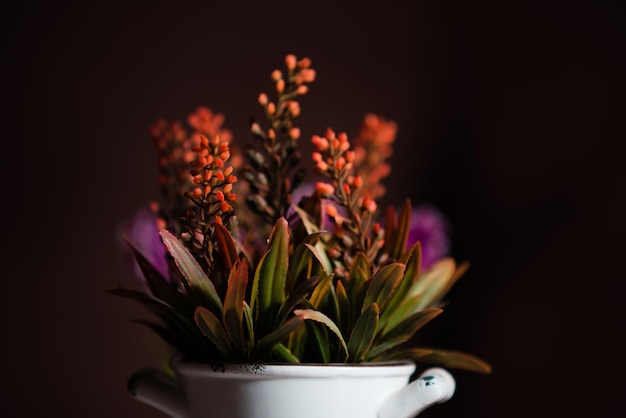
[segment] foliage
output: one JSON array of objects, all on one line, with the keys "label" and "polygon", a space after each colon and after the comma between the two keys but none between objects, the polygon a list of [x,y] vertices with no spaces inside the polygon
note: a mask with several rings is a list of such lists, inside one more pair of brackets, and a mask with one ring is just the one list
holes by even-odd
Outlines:
[{"label": "foliage", "polygon": [[[195,130],[191,137],[176,123],[159,122],[151,129],[160,155],[161,182],[165,205],[155,209],[159,216],[159,241],[165,247],[168,275],[154,265],[129,237],[125,238],[146,281],[144,291],[118,287],[107,292],[137,301],[159,320],[137,320],[150,328],[189,361],[210,362],[353,363],[408,359],[489,374],[491,367],[480,358],[458,351],[412,347],[407,344],[418,331],[443,312],[444,297],[468,267],[446,256],[423,269],[420,241],[408,245],[413,208],[408,199],[399,211],[389,206],[380,222],[377,201],[384,192],[379,181],[391,171],[386,161],[397,125],[374,114],[367,115],[360,135],[352,146],[346,134],[327,129],[324,135],[312,135],[312,162],[319,181],[306,183],[306,172],[299,149],[300,129],[294,124],[301,111],[297,99],[306,93],[316,74],[308,57],[300,60],[291,54],[285,58],[286,72],[275,70],[271,75],[278,96],[274,102],[264,93],[258,99],[267,119],[268,129],[253,119],[250,128],[256,146],[235,148],[230,133],[220,128],[224,118],[203,107],[188,120]],[[293,201],[300,185],[312,185],[310,192]]]}]

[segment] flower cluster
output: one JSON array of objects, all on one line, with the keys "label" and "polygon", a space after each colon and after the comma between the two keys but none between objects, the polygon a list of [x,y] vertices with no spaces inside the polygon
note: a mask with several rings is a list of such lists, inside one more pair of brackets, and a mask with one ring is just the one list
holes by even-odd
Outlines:
[{"label": "flower cluster", "polygon": [[302,111],[299,101],[317,76],[310,59],[287,55],[284,69],[271,72],[276,98],[262,92],[258,97],[265,121],[253,119],[250,124],[253,143],[233,148],[231,133],[223,128],[224,116],[202,107],[187,118],[193,130],[189,136],[179,123],[158,122],[150,129],[158,152],[163,205],[151,204],[128,228],[125,240],[144,279],[144,290],[133,290],[121,286],[108,292],[137,301],[158,317],[160,322],[142,320],[187,361],[222,362],[358,363],[404,359],[485,373],[492,369],[486,362],[472,355],[458,351],[404,346],[419,330],[442,312],[447,292],[468,267],[449,258],[448,225],[442,214],[432,207],[413,207],[407,199],[399,209],[389,206],[381,213],[378,202],[385,192],[381,181],[392,172],[388,160],[397,131],[396,123],[374,114],[366,115],[360,132],[351,141],[346,133],[327,128],[324,135],[310,135],[315,150],[308,162],[319,180],[310,181],[300,150],[301,129],[294,123]]}]

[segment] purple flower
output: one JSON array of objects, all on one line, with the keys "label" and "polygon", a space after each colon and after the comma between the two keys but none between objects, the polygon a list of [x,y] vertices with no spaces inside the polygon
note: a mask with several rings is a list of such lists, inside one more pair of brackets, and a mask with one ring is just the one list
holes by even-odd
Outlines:
[{"label": "purple flower", "polygon": [[[121,235],[133,244],[164,277],[169,280],[170,277],[169,268],[166,257],[166,250],[159,234],[157,224],[158,218],[156,213],[148,205],[137,211],[131,220],[126,222],[121,229]],[[146,281],[138,264],[127,245],[124,242],[123,247],[127,252],[132,260],[133,270],[142,283]]]},{"label": "purple flower", "polygon": [[407,247],[410,247],[418,241],[421,243],[422,255],[422,268],[426,269],[430,267],[437,261],[445,257],[449,254],[450,244],[448,235],[450,227],[448,221],[441,212],[431,205],[425,204],[414,208],[413,207]]}]

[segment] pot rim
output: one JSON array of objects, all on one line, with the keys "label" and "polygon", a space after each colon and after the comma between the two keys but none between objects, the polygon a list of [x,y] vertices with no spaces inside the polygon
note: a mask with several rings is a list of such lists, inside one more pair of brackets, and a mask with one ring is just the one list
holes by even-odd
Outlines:
[{"label": "pot rim", "polygon": [[173,359],[171,365],[176,372],[186,375],[200,375],[230,377],[259,375],[264,377],[273,376],[296,377],[300,376],[315,377],[338,376],[372,377],[383,376],[410,376],[416,369],[416,364],[410,360],[389,361],[385,362],[353,363],[267,363],[260,362],[240,363],[204,363],[185,361],[181,359]]}]

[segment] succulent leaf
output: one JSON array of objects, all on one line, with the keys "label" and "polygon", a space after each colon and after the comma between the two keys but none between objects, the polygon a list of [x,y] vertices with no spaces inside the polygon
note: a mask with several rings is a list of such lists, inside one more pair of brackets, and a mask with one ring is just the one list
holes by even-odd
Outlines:
[{"label": "succulent leaf", "polygon": [[244,340],[243,317],[246,289],[248,281],[248,265],[245,259],[233,266],[229,276],[227,289],[224,301],[223,316],[223,321],[224,327],[237,352],[243,354],[245,346]]},{"label": "succulent leaf", "polygon": [[402,280],[405,269],[405,265],[400,263],[393,263],[385,266],[377,272],[371,280],[364,299],[363,307],[369,307],[370,304],[375,303],[378,305],[381,310],[385,309],[386,304]]},{"label": "succulent leaf", "polygon": [[407,341],[421,328],[444,311],[438,308],[429,308],[415,313],[401,321],[398,325],[383,333],[379,334],[376,339],[376,346],[369,355],[374,358],[379,355],[388,350]]},{"label": "succulent leaf", "polygon": [[271,331],[275,322],[276,315],[285,298],[285,289],[289,257],[288,252],[289,234],[287,221],[283,218],[279,218],[275,224],[269,239],[269,247],[258,264],[255,274],[252,290],[251,308],[255,314],[256,320],[259,325],[258,329],[264,335]]},{"label": "succulent leaf", "polygon": [[479,357],[461,351],[453,350],[447,350],[424,348],[413,348],[392,352],[388,352],[385,356],[381,356],[381,360],[412,359],[419,363],[436,365],[453,369],[458,369],[473,372],[488,374],[492,373],[492,366]]},{"label": "succulent leaf", "polygon": [[126,241],[133,253],[140,267],[150,291],[155,298],[160,299],[187,318],[193,318],[194,311],[195,307],[187,297],[180,292],[171,284],[167,282],[159,272],[148,260],[130,241]]},{"label": "succulent leaf", "polygon": [[198,327],[202,332],[218,349],[224,358],[229,358],[232,353],[231,345],[228,337],[219,319],[210,311],[202,306],[198,306],[195,311],[195,320]]},{"label": "succulent leaf", "polygon": [[279,326],[260,340],[257,345],[257,351],[263,356],[271,352],[278,343],[280,343],[288,338],[290,334],[300,328],[305,318],[295,316],[284,322]]},{"label": "succulent leaf", "polygon": [[363,303],[371,277],[370,264],[366,256],[363,252],[356,253],[356,255],[345,284],[346,292],[352,308],[354,312],[360,312],[364,306]]},{"label": "succulent leaf", "polygon": [[139,291],[122,288],[107,290],[107,293],[128,298],[140,303],[146,309],[160,318],[170,330],[177,333],[182,340],[189,341],[185,344],[190,344],[199,348],[196,351],[201,351],[207,347],[202,335],[196,328],[191,320],[185,317],[178,311],[168,304],[161,300]]},{"label": "succulent leaf", "polygon": [[167,230],[161,229],[160,234],[166,247],[172,256],[184,279],[184,283],[185,287],[197,304],[207,308],[218,315],[222,314],[223,305],[213,284],[191,253],[177,237]]},{"label": "succulent leaf", "polygon": [[371,303],[358,318],[351,333],[348,343],[348,348],[350,356],[352,362],[359,362],[364,360],[373,343],[377,329],[379,314],[379,309],[376,303]]},{"label": "succulent leaf", "polygon": [[338,338],[342,347],[346,355],[349,359],[349,352],[345,341],[339,329],[335,323],[323,313],[315,310],[309,309],[301,309],[293,311],[295,315],[305,320],[313,320],[321,323],[327,326]]}]

